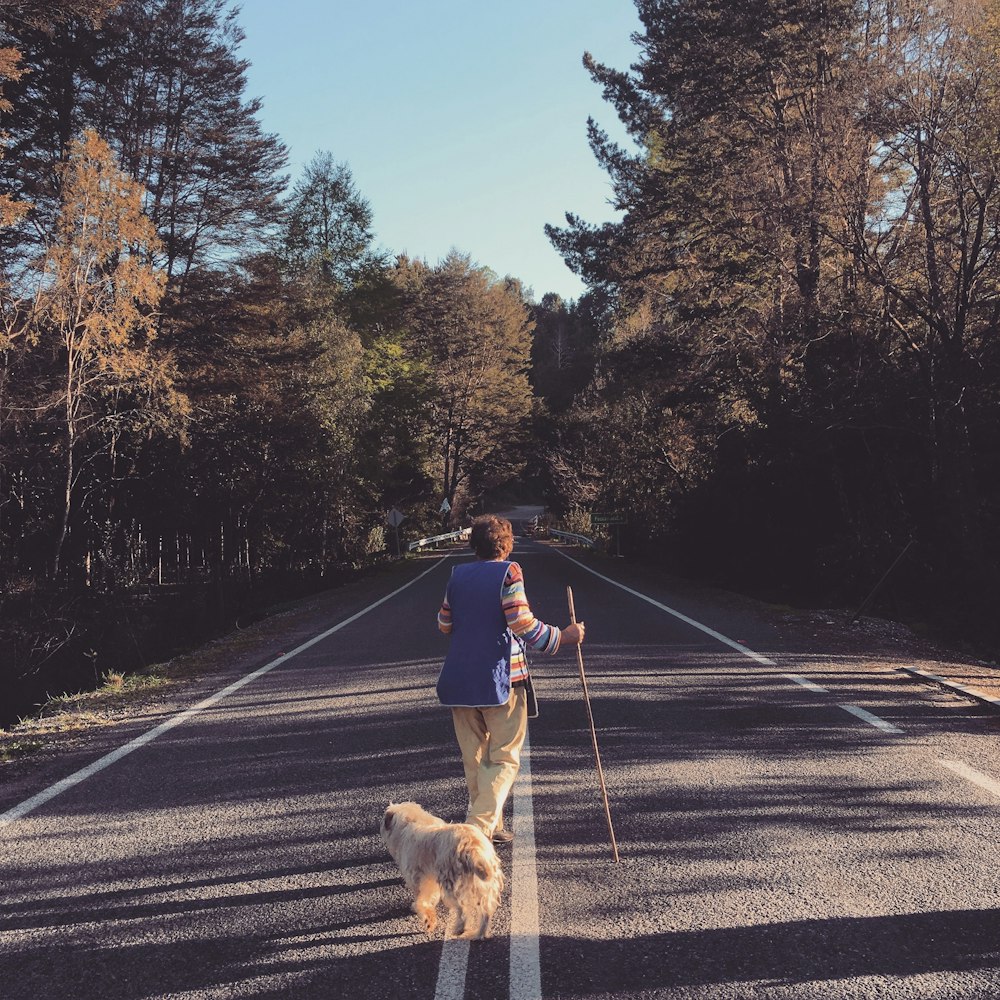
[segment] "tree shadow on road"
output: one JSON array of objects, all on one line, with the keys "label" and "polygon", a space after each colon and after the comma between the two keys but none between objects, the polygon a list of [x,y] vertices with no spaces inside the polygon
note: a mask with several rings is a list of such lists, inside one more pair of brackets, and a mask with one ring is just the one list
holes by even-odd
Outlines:
[{"label": "tree shadow on road", "polygon": [[[874,917],[843,917],[730,928],[667,932],[619,940],[595,940],[553,936],[542,937],[543,993],[551,996],[580,997],[637,993],[654,990],[662,997],[668,990],[685,997],[684,989],[732,984],[798,985],[874,977],[898,978],[940,973],[978,973],[971,981],[985,988],[983,972],[1000,993],[1000,966],[998,932],[1000,909],[983,909],[900,914]],[[997,992],[969,993],[960,980],[953,980],[954,996],[993,995]]]}]

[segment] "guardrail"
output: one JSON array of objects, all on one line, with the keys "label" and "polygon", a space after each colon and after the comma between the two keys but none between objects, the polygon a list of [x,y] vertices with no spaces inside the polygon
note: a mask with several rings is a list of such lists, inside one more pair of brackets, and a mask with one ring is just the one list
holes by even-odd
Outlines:
[{"label": "guardrail", "polygon": [[570,540],[594,548],[595,542],[591,539],[579,534],[561,531],[549,528],[548,535],[563,539]]},{"label": "guardrail", "polygon": [[413,551],[421,548],[427,545],[432,545],[441,542],[468,538],[471,533],[471,528],[465,528],[457,531],[429,537],[410,542],[407,547],[407,551]]}]

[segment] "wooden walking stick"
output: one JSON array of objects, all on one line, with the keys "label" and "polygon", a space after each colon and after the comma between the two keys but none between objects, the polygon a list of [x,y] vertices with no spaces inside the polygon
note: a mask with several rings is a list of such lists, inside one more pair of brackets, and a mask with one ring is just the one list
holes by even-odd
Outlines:
[{"label": "wooden walking stick", "polygon": [[[585,673],[581,646],[577,644],[576,648],[578,667],[586,705],[596,764],[607,824],[615,862],[619,863],[619,855],[610,810],[599,750]],[[567,586],[567,592],[570,620],[573,625],[577,623],[572,588]]]}]

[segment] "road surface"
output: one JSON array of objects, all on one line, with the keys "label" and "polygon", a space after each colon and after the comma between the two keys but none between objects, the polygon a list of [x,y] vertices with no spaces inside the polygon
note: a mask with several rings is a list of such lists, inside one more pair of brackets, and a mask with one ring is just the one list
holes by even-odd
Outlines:
[{"label": "road surface", "polygon": [[128,730],[114,752],[43,772],[31,794],[0,791],[0,995],[7,1000],[112,1000],[116,998],[566,998],[984,998],[1000,996],[1000,772],[997,716],[865,668],[865,662],[794,648],[744,609],[650,579],[626,564],[519,538],[517,548],[533,609],[545,620],[566,623],[566,583],[588,628],[585,658],[621,861],[612,860],[573,651],[532,661],[541,705],[513,802],[514,846],[503,850],[509,885],[490,941],[469,944],[424,936],[376,829],[387,801],[413,799],[448,819],[464,815],[462,769],[447,715],[432,695],[446,640],[435,631],[434,616],[456,557],[431,554],[399,568],[382,593],[345,589],[337,616],[298,625],[279,649],[264,650],[253,674],[241,665],[185,709]]}]

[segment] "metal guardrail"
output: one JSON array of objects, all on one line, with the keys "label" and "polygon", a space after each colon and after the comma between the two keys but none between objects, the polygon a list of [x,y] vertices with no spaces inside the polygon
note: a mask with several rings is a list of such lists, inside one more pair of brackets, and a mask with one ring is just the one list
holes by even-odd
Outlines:
[{"label": "metal guardrail", "polygon": [[550,528],[547,534],[563,539],[571,540],[590,547],[594,547],[595,541],[582,535],[570,532],[565,532]]},{"label": "metal guardrail", "polygon": [[[468,538],[471,533],[471,528],[465,528],[457,531],[423,538],[408,543],[407,551],[414,551],[429,545],[433,545],[442,542]],[[548,535],[592,547],[596,544],[594,540],[576,533],[561,531],[549,528]]]},{"label": "metal guardrail", "polygon": [[413,551],[420,548],[441,542],[467,538],[471,533],[471,528],[465,528],[457,531],[429,537],[410,542],[407,546],[407,551]]}]

